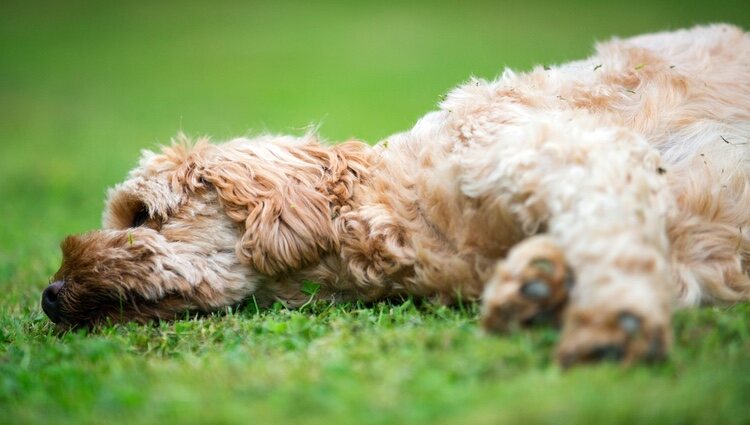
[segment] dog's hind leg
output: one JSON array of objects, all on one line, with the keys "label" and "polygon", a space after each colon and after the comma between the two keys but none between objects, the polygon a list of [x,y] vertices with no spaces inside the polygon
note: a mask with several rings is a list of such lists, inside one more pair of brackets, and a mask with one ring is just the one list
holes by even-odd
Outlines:
[{"label": "dog's hind leg", "polygon": [[724,304],[750,300],[750,196],[750,169],[746,169],[747,158],[736,154],[741,149],[749,156],[745,146],[726,146],[725,150],[734,155],[730,156],[720,151],[707,152],[677,167],[670,179],[679,207],[671,217],[668,229],[671,246],[673,279],[677,282],[675,300],[678,307],[687,307],[702,304]]}]

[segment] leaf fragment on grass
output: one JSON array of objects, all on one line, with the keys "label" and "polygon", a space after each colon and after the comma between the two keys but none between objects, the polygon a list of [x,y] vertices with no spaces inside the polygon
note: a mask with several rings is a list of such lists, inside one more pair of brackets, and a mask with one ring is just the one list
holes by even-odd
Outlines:
[{"label": "leaf fragment on grass", "polygon": [[313,296],[319,291],[320,287],[320,285],[314,282],[308,280],[304,280],[302,284],[302,286],[301,291],[305,294],[309,296]]},{"label": "leaf fragment on grass", "polygon": [[540,270],[544,273],[550,276],[554,274],[556,268],[554,263],[550,260],[546,258],[542,257],[531,259],[530,266],[536,269]]}]

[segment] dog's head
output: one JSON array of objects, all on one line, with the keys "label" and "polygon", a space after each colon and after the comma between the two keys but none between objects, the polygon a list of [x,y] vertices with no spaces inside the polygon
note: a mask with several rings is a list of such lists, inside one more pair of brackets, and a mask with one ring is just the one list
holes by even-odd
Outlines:
[{"label": "dog's head", "polygon": [[238,303],[252,294],[263,281],[313,265],[327,252],[338,248],[336,217],[350,207],[354,186],[366,171],[368,159],[365,145],[355,142],[329,147],[322,146],[311,136],[300,138],[267,136],[253,140],[239,139],[220,145],[200,141],[194,145],[183,141],[163,149],[161,153],[145,152],[138,166],[129,175],[127,180],[109,191],[102,230],[66,238],[62,243],[63,259],[60,269],[42,295],[42,307],[51,320],[63,326],[91,325],[103,321],[145,321],[172,317],[186,311],[208,311]]}]

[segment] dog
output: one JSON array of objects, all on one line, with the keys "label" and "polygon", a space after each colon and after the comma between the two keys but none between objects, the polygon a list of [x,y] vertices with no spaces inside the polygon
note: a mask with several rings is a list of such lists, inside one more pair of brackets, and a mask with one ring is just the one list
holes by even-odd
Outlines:
[{"label": "dog", "polygon": [[264,307],[278,300],[292,309],[311,300],[368,301],[407,296],[449,303],[458,300],[481,300],[481,326],[490,332],[503,332],[547,322],[562,326],[555,359],[564,366],[603,360],[628,363],[663,359],[671,346],[670,316],[676,308],[742,302],[750,297],[750,34],[730,25],[713,25],[605,42],[587,59],[519,74],[509,70],[493,81],[473,79],[448,93],[437,110],[421,118],[413,128],[371,146],[357,141],[326,145],[313,134],[298,137],[266,135],[215,144],[182,136],[158,153],[146,151],[126,180],[109,190],[101,229],[62,241],[63,263],[42,296],[43,311],[61,327],[92,326],[99,322],[168,320],[186,312],[210,312],[250,300]]}]

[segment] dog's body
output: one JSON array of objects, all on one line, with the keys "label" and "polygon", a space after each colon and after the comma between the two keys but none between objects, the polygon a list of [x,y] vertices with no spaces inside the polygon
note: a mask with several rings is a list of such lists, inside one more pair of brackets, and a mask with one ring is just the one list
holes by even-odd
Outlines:
[{"label": "dog's body", "polygon": [[630,360],[659,358],[669,345],[669,320],[672,308],[750,299],[750,162],[750,36],[735,27],[717,25],[605,43],[587,60],[517,75],[509,71],[494,82],[474,80],[449,93],[439,111],[428,114],[411,130],[388,138],[372,148],[357,141],[323,147],[312,136],[239,139],[223,144],[177,144],[158,154],[147,152],[128,180],[111,190],[105,214],[105,230],[65,239],[63,265],[42,300],[50,318],[66,325],[86,324],[106,318],[144,320],[169,317],[186,310],[213,310],[254,297],[261,304],[279,300],[293,307],[310,300],[302,282],[313,281],[321,285],[315,297],[336,300],[374,300],[397,295],[412,295],[446,300],[483,298],[483,325],[495,331],[532,323],[547,316],[563,320],[563,334],[557,356],[565,364],[608,357]]}]

